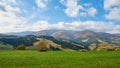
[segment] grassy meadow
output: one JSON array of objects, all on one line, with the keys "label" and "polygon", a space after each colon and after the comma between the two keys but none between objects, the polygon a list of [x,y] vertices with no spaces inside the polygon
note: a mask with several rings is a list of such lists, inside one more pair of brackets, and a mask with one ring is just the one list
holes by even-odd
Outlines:
[{"label": "grassy meadow", "polygon": [[14,50],[16,51],[0,51],[0,68],[119,68],[120,66],[120,51],[107,51],[99,52],[101,51],[95,52],[81,52],[73,51],[69,52],[59,51],[50,51],[46,52],[30,51],[20,51]]}]

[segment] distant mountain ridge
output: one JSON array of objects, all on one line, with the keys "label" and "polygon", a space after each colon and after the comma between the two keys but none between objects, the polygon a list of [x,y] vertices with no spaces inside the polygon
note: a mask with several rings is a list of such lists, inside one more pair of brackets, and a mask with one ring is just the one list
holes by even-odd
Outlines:
[{"label": "distant mountain ridge", "polygon": [[[37,36],[42,35],[50,35],[56,32],[62,32],[74,34],[75,33],[87,33],[85,32],[89,33],[87,32],[92,33],[90,32],[95,33],[104,33],[106,32],[98,32],[90,30],[77,31],[71,30],[43,30],[39,31],[29,31],[17,32],[3,33],[1,34],[12,35],[19,35],[17,36],[21,35],[19,36],[32,35],[39,35]],[[112,34],[115,35],[120,35],[120,33],[116,33],[118,34]],[[106,33],[108,34],[109,34],[111,33]]]},{"label": "distant mountain ridge", "polygon": [[112,37],[116,38],[120,38],[120,37],[117,33],[117,36],[116,34],[112,34],[101,32],[96,32],[88,30],[83,31],[79,31],[67,30],[43,30],[41,31],[37,31],[35,32],[29,31],[14,33],[8,33],[5,35],[13,35],[20,36],[33,35],[38,36],[42,35],[47,36],[51,36],[55,38],[64,39],[70,39],[68,40],[72,39],[76,39],[85,38],[92,36],[90,37],[95,37],[108,38],[109,37],[114,38]]},{"label": "distant mountain ridge", "polygon": [[52,46],[51,47],[52,49],[56,49],[56,48],[53,47],[58,47],[57,49],[58,49],[59,51],[59,47],[57,46],[60,46],[60,50],[61,49],[61,48],[65,50],[65,49],[72,50],[88,49],[90,48],[88,47],[93,48],[94,48],[98,50],[102,48],[106,47],[108,48],[109,46],[109,49],[115,48],[119,46],[120,46],[120,36],[115,34],[111,34],[102,32],[96,32],[88,30],[83,31],[79,31],[65,30],[45,30],[41,31],[37,31],[35,32],[29,31],[16,33],[0,34],[0,42],[4,43],[5,44],[10,44],[14,46],[15,48],[18,45],[23,44],[27,46],[31,46],[32,45],[36,42],[38,41],[35,39],[40,38],[46,39],[46,41],[50,43],[47,44]]},{"label": "distant mountain ridge", "polygon": [[6,35],[12,35],[21,36],[32,35],[36,32],[30,31],[25,31],[23,32],[16,32],[6,33]]},{"label": "distant mountain ridge", "polygon": [[[109,48],[120,46],[120,36],[115,34],[111,34],[102,32],[96,32],[88,30],[83,31],[79,31],[65,30],[41,30],[43,31],[30,32],[32,31],[28,32],[30,31],[26,32],[14,33],[10,33],[7,35],[8,34],[3,35],[3,33],[0,37],[3,36],[5,36],[0,39],[0,42],[5,42],[3,43],[11,44],[15,46],[17,46],[17,45],[22,43],[23,44],[28,45],[26,46],[32,45],[35,41],[36,43],[36,38],[43,38],[52,42],[55,44],[57,44],[64,48],[64,49],[68,49],[66,48],[74,50],[85,49],[89,49],[89,46],[93,47],[94,46],[98,47],[98,49],[105,46],[107,47],[110,46]],[[13,36],[12,37],[12,38],[9,37]],[[15,35],[17,36],[14,36]]]}]

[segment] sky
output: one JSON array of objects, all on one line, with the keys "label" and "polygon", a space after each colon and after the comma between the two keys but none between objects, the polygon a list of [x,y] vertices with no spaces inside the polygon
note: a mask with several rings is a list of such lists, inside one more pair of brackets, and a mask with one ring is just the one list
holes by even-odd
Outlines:
[{"label": "sky", "polygon": [[70,30],[82,31],[83,30],[91,30],[100,32],[115,33],[120,33],[120,0],[0,0],[0,33],[18,32],[27,31],[36,31],[53,29]]}]

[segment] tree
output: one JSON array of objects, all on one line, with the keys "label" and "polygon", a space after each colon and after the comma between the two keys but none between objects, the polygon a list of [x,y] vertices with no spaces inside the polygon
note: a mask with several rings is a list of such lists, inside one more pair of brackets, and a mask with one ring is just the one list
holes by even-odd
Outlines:
[{"label": "tree", "polygon": [[26,50],[26,46],[24,45],[20,45],[16,47],[16,50]]},{"label": "tree", "polygon": [[44,41],[40,41],[35,43],[34,44],[35,48],[39,51],[43,52],[48,50],[47,44],[48,43]]}]

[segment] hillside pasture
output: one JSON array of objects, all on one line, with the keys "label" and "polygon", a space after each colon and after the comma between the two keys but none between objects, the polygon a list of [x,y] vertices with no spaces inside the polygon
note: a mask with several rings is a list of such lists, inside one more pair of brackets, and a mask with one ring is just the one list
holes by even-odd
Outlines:
[{"label": "hillside pasture", "polygon": [[60,51],[56,51],[40,52],[32,50],[31,51],[27,50],[29,51],[18,51],[20,50],[16,51],[16,50],[14,51],[0,51],[0,68],[119,68],[120,66],[120,51],[105,51],[99,52],[101,51],[95,52],[96,51],[92,52],[93,51],[89,52],[82,52],[74,51],[68,52]]}]

